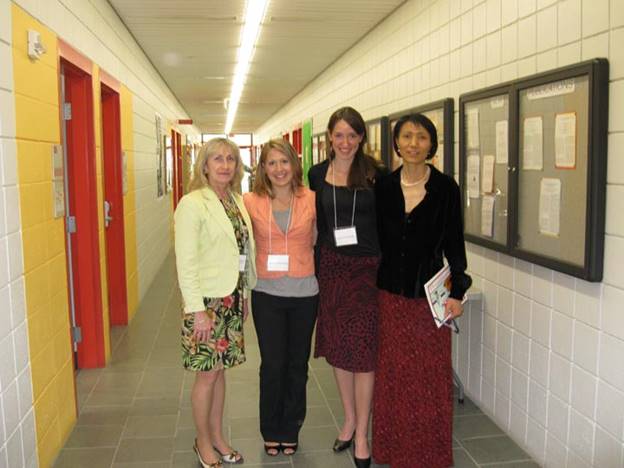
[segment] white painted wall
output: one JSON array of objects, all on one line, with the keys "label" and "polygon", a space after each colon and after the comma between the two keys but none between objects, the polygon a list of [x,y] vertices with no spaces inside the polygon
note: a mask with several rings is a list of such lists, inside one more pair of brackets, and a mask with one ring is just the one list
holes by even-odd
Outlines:
[{"label": "white painted wall", "polygon": [[37,460],[31,374],[25,306],[24,284],[19,205],[19,195],[17,187],[17,167],[15,137],[15,118],[14,107],[10,0],[0,0],[0,467],[37,467]]},{"label": "white painted wall", "polygon": [[[156,198],[156,171],[157,167],[155,126],[154,117],[157,112],[165,122],[188,117],[185,111],[158,74],[110,5],[106,0],[14,0],[18,5],[51,29],[60,37],[130,89],[133,94],[136,209],[137,237],[137,263],[139,279],[139,299],[142,298],[172,247],[171,231],[172,215],[172,203],[169,196]],[[185,127],[181,131],[186,134],[197,135],[196,130]]]},{"label": "white painted wall", "polygon": [[624,100],[624,0],[411,0],[390,16],[255,132],[257,142],[291,129],[295,123],[312,116],[315,133],[323,130],[331,113],[340,106],[353,105],[367,120],[450,96],[457,100],[462,93],[596,57],[607,57],[610,61],[610,97],[607,205],[604,282],[591,284],[475,245],[468,245],[469,266],[476,287],[483,291],[483,301],[471,304],[461,322],[462,333],[454,344],[454,363],[470,396],[540,463],[550,467],[624,467],[624,251],[624,218],[618,212],[624,196]]}]

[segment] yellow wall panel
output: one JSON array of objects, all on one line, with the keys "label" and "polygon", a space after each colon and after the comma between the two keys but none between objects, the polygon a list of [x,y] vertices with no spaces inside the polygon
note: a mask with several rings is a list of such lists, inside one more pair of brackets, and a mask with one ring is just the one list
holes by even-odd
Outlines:
[{"label": "yellow wall panel", "polygon": [[[39,183],[21,184],[19,189],[20,193],[20,202],[22,225],[23,228],[28,228],[40,225],[46,220],[46,204],[51,202],[51,193],[45,192],[48,188],[48,183],[44,182]],[[19,167],[22,167],[22,163],[18,160]],[[45,255],[41,258],[45,260]]]},{"label": "yellow wall panel", "polygon": [[[28,140],[49,142],[58,144],[60,140],[59,112],[58,107],[32,98],[27,96],[15,94],[16,138]],[[38,125],[33,125],[34,121]]]},{"label": "yellow wall panel", "polygon": [[50,180],[52,163],[51,154],[51,148],[50,144],[33,141],[18,140],[16,146],[20,165],[23,169],[20,174],[22,184],[37,183]]},{"label": "yellow wall panel", "polygon": [[[53,258],[47,263],[48,273],[48,281],[50,294],[50,298],[62,293],[67,296],[66,266],[65,257],[60,255]],[[59,315],[62,312],[58,311]]]},{"label": "yellow wall panel", "polygon": [[[47,251],[48,259],[52,259],[60,255],[63,256],[63,261],[65,264],[65,226],[63,218],[55,218],[47,221],[46,225],[47,239]],[[62,283],[66,284],[66,279],[64,279]]]},{"label": "yellow wall panel", "polygon": [[[50,305],[51,327],[54,330],[66,329],[69,330],[70,326],[69,307],[68,296],[66,291],[61,291],[52,297]],[[73,384],[73,378],[72,380],[72,386]]]},{"label": "yellow wall panel", "polygon": [[26,54],[17,53],[14,57],[14,72],[23,78],[18,82],[16,80],[14,89],[16,94],[28,96],[34,99],[51,105],[58,108],[59,104],[59,83],[56,62],[53,66],[39,61],[31,61]]},{"label": "yellow wall panel", "polygon": [[[45,237],[45,225],[41,223],[30,227],[23,229],[22,233],[23,251],[24,271],[28,272],[40,266],[42,261],[45,261],[47,253],[47,245]],[[31,305],[30,301],[27,305]]]},{"label": "yellow wall panel", "polygon": [[38,440],[38,445],[39,467],[51,467],[54,460],[58,452],[58,447],[62,446],[61,443],[58,419],[54,419],[54,427],[50,430]]},{"label": "yellow wall panel", "polygon": [[[33,397],[36,403],[39,403],[39,399],[45,394],[45,391],[56,374],[61,369],[55,369],[53,366],[52,358],[54,350],[54,340],[49,340],[38,354],[31,353],[31,357],[33,389]],[[50,411],[55,410],[52,408],[48,408],[47,403],[44,401],[40,407]],[[36,414],[37,421],[40,418],[39,414]]]},{"label": "yellow wall panel", "polygon": [[[38,310],[42,307],[46,305],[49,297],[49,287],[47,274],[47,270],[44,265],[39,265],[38,267],[28,270],[25,269],[25,274],[24,278],[25,284],[26,310],[29,321],[31,318],[31,313]],[[29,248],[24,241],[24,253],[28,252]],[[21,233],[24,237],[25,232]]]},{"label": "yellow wall panel", "polygon": [[32,312],[28,322],[29,340],[29,349],[31,356],[39,355],[47,346],[54,334],[54,319],[51,310],[51,306],[47,304],[46,305]]},{"label": "yellow wall panel", "polygon": [[136,239],[136,208],[134,190],[135,186],[134,173],[134,135],[133,112],[133,95],[123,84],[120,89],[121,144],[126,156],[127,192],[124,196],[124,220],[126,263],[128,314],[129,321],[133,318],[138,306],[138,281]]},{"label": "yellow wall panel", "polygon": [[[58,376],[57,380],[58,384],[56,389],[59,412],[59,420],[60,438],[63,445],[71,432],[77,418],[76,411],[75,385],[73,384],[74,372],[73,360],[70,359],[64,366]],[[69,397],[74,395],[74,399]]]}]

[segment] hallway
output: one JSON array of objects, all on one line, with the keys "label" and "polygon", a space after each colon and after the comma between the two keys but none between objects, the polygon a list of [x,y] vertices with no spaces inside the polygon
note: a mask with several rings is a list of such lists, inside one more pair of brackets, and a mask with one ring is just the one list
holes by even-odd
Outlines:
[{"label": "hallway", "polygon": [[[193,375],[182,370],[179,360],[179,296],[176,285],[174,259],[170,254],[140,305],[137,315],[128,327],[119,327],[112,330],[113,357],[107,368],[80,371],[77,377],[80,413],[77,424],[54,466],[58,468],[133,468],[198,467],[195,455],[191,448],[194,435],[189,398]],[[275,458],[267,457],[262,449],[257,416],[259,355],[253,324],[250,320],[246,326],[247,364],[227,372],[226,426],[233,446],[244,454],[246,466],[353,467],[349,454],[334,455],[330,450],[341,418],[341,407],[331,370],[323,360],[312,359],[308,387],[308,413],[300,439],[300,451],[291,459],[281,456]],[[454,454],[456,467],[503,467],[526,468],[538,466],[466,397],[465,405],[456,407],[454,426]]]}]

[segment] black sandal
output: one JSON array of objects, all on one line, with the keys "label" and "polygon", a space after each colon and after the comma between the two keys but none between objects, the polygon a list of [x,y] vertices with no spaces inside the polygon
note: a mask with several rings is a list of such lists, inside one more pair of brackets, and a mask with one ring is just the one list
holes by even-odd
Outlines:
[{"label": "black sandal", "polygon": [[282,443],[281,445],[281,449],[285,456],[293,456],[297,451],[298,447],[298,443]]},{"label": "black sandal", "polygon": [[[264,449],[266,454],[271,457],[275,457],[279,455],[281,448],[281,444],[276,442],[268,442],[270,443],[265,442],[264,445]],[[271,443],[275,443],[275,445],[270,445],[268,444],[273,444]]]}]

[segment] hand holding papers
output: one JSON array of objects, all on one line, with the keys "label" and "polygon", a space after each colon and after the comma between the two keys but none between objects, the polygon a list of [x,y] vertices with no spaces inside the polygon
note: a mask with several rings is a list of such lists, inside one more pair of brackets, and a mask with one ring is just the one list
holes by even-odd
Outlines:
[{"label": "hand holding papers", "polygon": [[[433,317],[438,328],[445,326],[450,328],[458,334],[459,330],[454,320],[447,316],[445,305],[450,295],[451,286],[450,267],[446,265],[424,285],[425,292]],[[461,303],[465,302],[466,298],[465,295]]]}]

